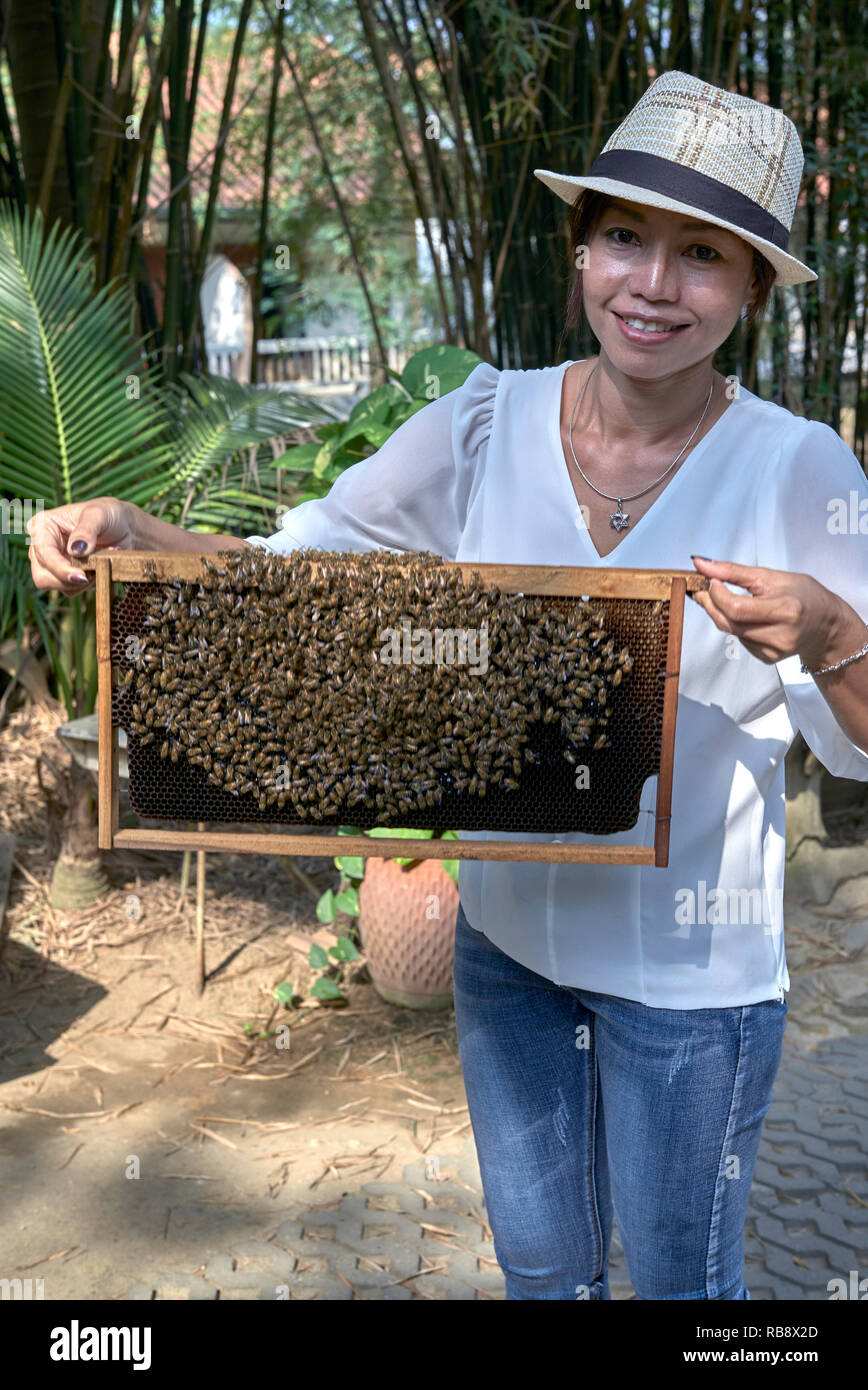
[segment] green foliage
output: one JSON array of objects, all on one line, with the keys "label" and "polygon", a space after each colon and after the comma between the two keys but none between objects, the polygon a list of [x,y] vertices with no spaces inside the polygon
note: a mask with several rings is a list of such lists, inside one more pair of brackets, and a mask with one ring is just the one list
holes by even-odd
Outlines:
[{"label": "green foliage", "polygon": [[326,975],[322,975],[312,986],[310,991],[311,997],[326,1001],[336,1000],[345,998],[342,993],[337,982]]},{"label": "green foliage", "polygon": [[413,399],[426,401],[440,397],[461,386],[470,373],[481,360],[475,353],[448,345],[437,345],[421,349],[409,359],[400,377],[401,384]]},{"label": "green foliage", "polygon": [[359,911],[358,894],[355,888],[350,887],[338,893],[335,899],[335,906],[337,910],[351,915],[359,916]]},{"label": "green foliage", "polygon": [[317,916],[321,922],[326,923],[333,921],[337,913],[335,905],[335,893],[330,889],[320,897],[317,904],[316,911]]},{"label": "green foliage", "polygon": [[482,359],[475,353],[449,345],[438,345],[420,350],[410,358],[401,374],[391,373],[396,379],[376,388],[355,405],[346,423],[331,422],[317,428],[315,442],[293,446],[276,460],[274,468],[296,474],[307,488],[298,499],[299,503],[326,496],[332,483],[350,466],[377,451],[403,423],[433,400],[459,387]]},{"label": "green foliage", "polygon": [[[242,1031],[250,1038],[262,1041],[274,1036],[274,1030],[257,1031],[255,1025],[247,1022],[243,1027]],[[292,993],[292,987],[287,985],[281,985],[275,992],[276,996],[283,991],[289,990],[289,996],[281,994],[281,1001],[288,1003]]]},{"label": "green foliage", "polygon": [[349,962],[360,959],[360,954],[350,937],[340,936],[336,945],[326,950],[316,943],[312,943],[308,957],[308,963],[312,969],[322,972],[310,988],[311,997],[326,1001],[346,1000],[339,983],[343,973],[342,967]]},{"label": "green foliage", "polygon": [[[357,916],[359,911],[358,898],[358,888],[364,877],[366,859],[362,856],[335,856],[334,862],[341,875],[339,891],[327,890],[319,899],[316,910],[318,918],[325,923],[333,922],[340,911]],[[372,838],[396,838],[427,839],[435,836],[432,829],[374,827],[363,832],[351,827],[341,826],[338,835],[357,835],[363,833]],[[457,885],[460,860],[455,859],[445,859],[439,862]],[[395,856],[394,861],[406,871],[419,862],[413,858]],[[445,839],[459,839],[459,831],[447,829],[440,838]]]},{"label": "green foliage", "polygon": [[335,858],[335,864],[341,871],[344,877],[349,878],[362,878],[364,873],[364,859],[359,856],[342,856]]},{"label": "green foliage", "polygon": [[28,648],[28,628],[32,626],[41,638],[46,652],[56,653],[60,639],[50,594],[39,593],[33,588],[27,546],[27,537],[7,534],[0,530],[0,645],[14,638],[16,644],[14,661],[17,667]]},{"label": "green foliage", "polygon": [[[360,871],[353,869],[342,869],[342,884],[346,884],[336,893],[330,889],[319,898],[316,910],[319,920],[325,923],[332,923],[340,912],[355,916],[359,916],[359,907],[357,887],[353,886],[353,881],[361,881],[364,871],[363,867]],[[355,864],[364,864],[360,859],[345,862]],[[341,861],[336,859],[335,863],[341,866]]]},{"label": "green foliage", "polygon": [[322,969],[328,966],[328,958],[327,953],[324,948],[315,943],[311,946],[308,958],[308,964],[315,969]]},{"label": "green foliage", "polygon": [[[115,496],[194,530],[271,530],[282,499],[281,476],[258,450],[269,441],[317,423],[332,412],[318,402],[275,388],[244,387],[231,379],[183,376],[180,382],[161,389],[148,367],[143,342],[133,337],[135,306],[129,287],[118,281],[96,291],[94,262],[82,252],[81,235],[57,221],[46,234],[39,210],[32,216],[3,205],[0,220],[0,496],[52,508],[100,496]],[[30,623],[39,631],[57,688],[70,718],[93,709],[97,679],[89,607],[92,597],[36,596],[31,587],[25,537],[4,539],[0,555],[0,634],[21,634]]]},{"label": "green foliage", "polygon": [[[333,922],[340,911],[357,917],[359,912],[358,890],[365,873],[366,857],[358,855],[335,856],[334,862],[341,876],[339,890],[328,889],[319,899],[316,910],[318,918],[324,922]],[[308,958],[311,967],[323,972],[310,991],[313,996],[325,1000],[335,1000],[343,997],[334,978],[335,966],[329,962],[330,955],[338,965],[357,958],[359,954],[353,942],[347,937],[339,937],[337,944],[327,952],[316,943],[312,944]],[[388,837],[418,839],[434,838],[434,830],[424,829],[375,827],[363,832],[348,826],[340,826],[338,834],[346,836],[364,833],[372,838]],[[457,884],[459,860],[441,860],[443,868]],[[412,866],[419,862],[409,858],[395,858],[402,870],[412,872]],[[452,829],[444,832],[442,839],[458,839],[460,834]]]},{"label": "green foliage", "polygon": [[[327,951],[317,943],[312,943],[308,956],[308,965],[319,974],[309,989],[310,997],[326,1002],[347,1001],[340,987],[344,966],[361,958],[355,943],[348,936],[342,936]],[[276,987],[274,994],[277,1001],[289,1005],[294,995],[292,983],[284,983]]]},{"label": "green foliage", "polygon": [[336,946],[330,947],[328,952],[337,962],[342,964],[355,960],[360,959],[360,954],[351,939],[347,937],[339,937]]}]

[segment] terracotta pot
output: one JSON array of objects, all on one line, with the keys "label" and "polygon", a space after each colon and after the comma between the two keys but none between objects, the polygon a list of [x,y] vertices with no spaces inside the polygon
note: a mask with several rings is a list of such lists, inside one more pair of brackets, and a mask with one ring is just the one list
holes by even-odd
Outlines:
[{"label": "terracotta pot", "polygon": [[451,1006],[454,935],[459,898],[456,883],[437,860],[423,860],[408,871],[392,860],[368,858],[359,891],[359,931],[371,978],[380,996],[391,1003],[413,1008],[444,1009]]}]

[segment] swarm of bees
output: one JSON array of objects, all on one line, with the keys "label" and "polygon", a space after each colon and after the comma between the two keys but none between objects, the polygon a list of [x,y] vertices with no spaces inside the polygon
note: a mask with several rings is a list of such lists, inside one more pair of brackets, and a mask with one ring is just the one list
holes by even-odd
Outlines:
[{"label": "swarm of bees", "polygon": [[[469,582],[434,553],[294,551],[287,557],[252,548],[226,551],[204,561],[201,581],[164,581],[147,593],[144,635],[123,680],[131,706],[130,729],[143,745],[159,742],[160,756],[198,767],[217,788],[238,797],[253,794],[260,808],[289,806],[300,820],[323,820],[364,806],[380,824],[404,819],[415,809],[437,806],[447,789],[482,798],[489,788],[518,792],[523,764],[538,758],[528,745],[528,727],[539,721],[559,726],[566,760],[575,765],[584,747],[606,747],[610,695],[634,665],[628,649],[618,651],[602,625],[603,612],[582,601],[547,605],[531,596],[503,593],[474,571]],[[429,648],[394,646],[394,633],[407,637],[438,631],[476,635],[464,649],[470,660],[431,657]],[[389,659],[385,634],[393,634]]]}]

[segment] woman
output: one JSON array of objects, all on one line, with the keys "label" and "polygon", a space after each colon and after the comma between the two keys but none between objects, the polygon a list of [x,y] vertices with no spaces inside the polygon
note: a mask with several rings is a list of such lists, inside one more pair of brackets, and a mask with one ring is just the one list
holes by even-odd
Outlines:
[{"label": "woman", "polygon": [[[853,454],[828,426],[803,420],[721,377],[712,359],[743,311],[759,314],[772,286],[817,278],[785,251],[803,165],[798,136],[784,114],[676,72],[660,76],[611,138],[586,179],[537,172],[569,203],[576,270],[569,317],[582,306],[600,345],[598,357],[529,372],[477,366],[463,386],[419,411],[374,455],[340,476],[327,498],[297,507],[274,537],[247,539],[284,553],[296,547],[428,549],[459,560],[681,568],[691,561],[712,583],[685,615],[668,868],[470,861],[461,864],[454,983],[461,1058],[491,1226],[510,1299],[606,1299],[613,1199],[632,1281],[641,1299],[744,1299],[742,1232],[759,1138],[781,1052],[789,985],[780,919],[784,861],[784,756],[798,729],[832,774],[868,780],[868,560],[863,536],[831,521],[854,495],[868,511],[868,487]],[[75,592],[88,582],[68,556],[107,547],[210,551],[245,542],[184,532],[111,498],[41,513],[30,526],[36,586]],[[610,841],[653,844],[656,778],[644,786],[638,824]]]}]

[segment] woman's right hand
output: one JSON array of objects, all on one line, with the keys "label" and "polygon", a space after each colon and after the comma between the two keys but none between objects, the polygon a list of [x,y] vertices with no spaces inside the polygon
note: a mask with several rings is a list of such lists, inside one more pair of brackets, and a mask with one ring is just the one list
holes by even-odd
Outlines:
[{"label": "woman's right hand", "polygon": [[72,596],[95,586],[95,576],[83,573],[79,562],[97,550],[136,548],[132,521],[138,508],[112,497],[102,497],[81,503],[57,507],[35,513],[27,523],[31,569],[34,586],[40,590],[53,589]]}]

